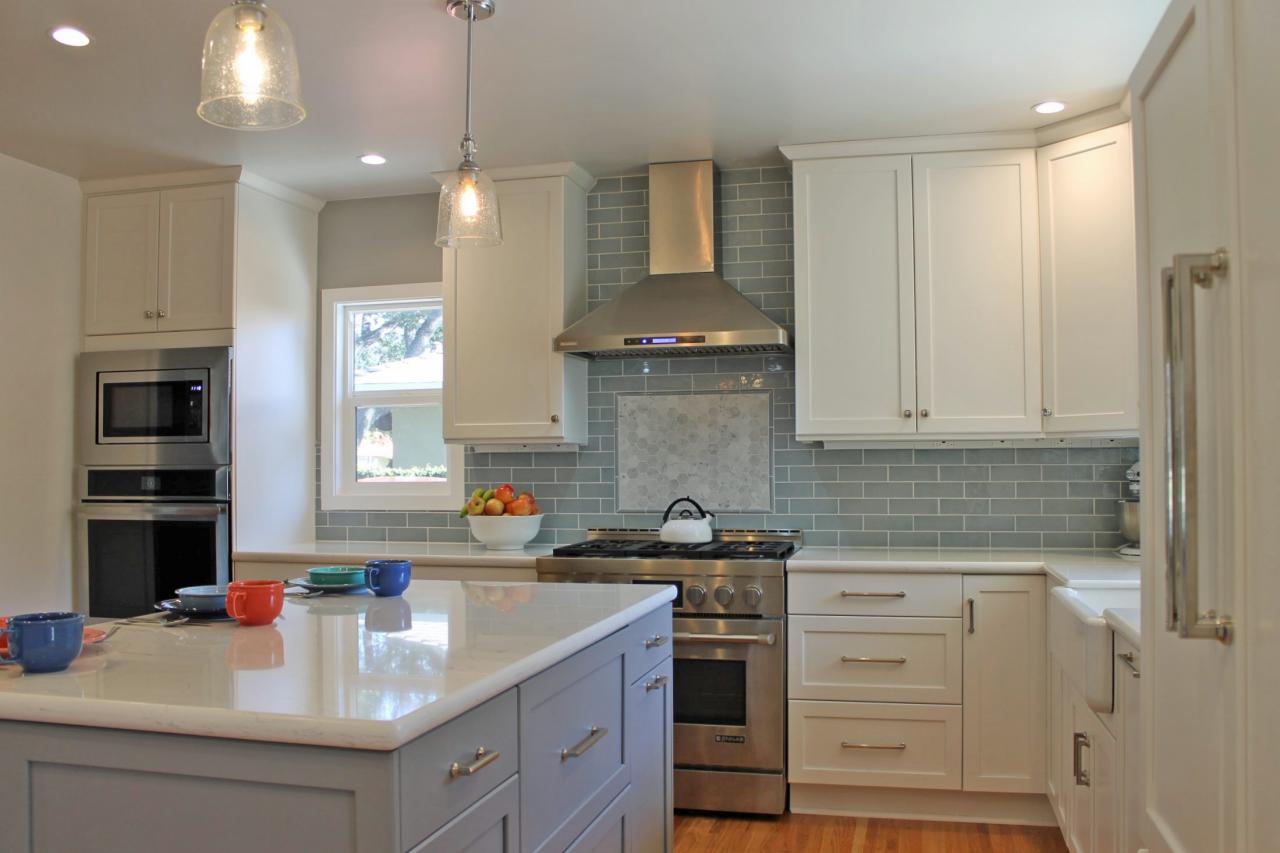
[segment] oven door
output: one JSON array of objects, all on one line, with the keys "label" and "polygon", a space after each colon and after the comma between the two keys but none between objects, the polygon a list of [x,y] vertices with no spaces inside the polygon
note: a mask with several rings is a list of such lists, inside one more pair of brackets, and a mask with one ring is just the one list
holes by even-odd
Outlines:
[{"label": "oven door", "polygon": [[228,583],[230,566],[229,506],[225,504],[176,504],[140,503],[132,504],[84,504],[77,510],[77,608],[93,617],[124,617],[152,612],[156,601],[173,597],[176,589],[184,586]]},{"label": "oven door", "polygon": [[680,767],[723,768],[780,772],[784,765],[785,686],[784,682],[785,636],[781,619],[701,619],[677,617],[674,621],[674,764]]}]

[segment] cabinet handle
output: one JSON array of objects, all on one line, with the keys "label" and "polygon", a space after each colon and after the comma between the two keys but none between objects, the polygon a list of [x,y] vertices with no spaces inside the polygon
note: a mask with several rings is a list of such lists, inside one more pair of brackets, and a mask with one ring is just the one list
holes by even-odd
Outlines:
[{"label": "cabinet handle", "polygon": [[913,415],[913,411],[910,409],[903,409],[903,418],[911,418]]},{"label": "cabinet handle", "polygon": [[1081,752],[1083,748],[1089,748],[1090,744],[1087,733],[1081,732],[1073,732],[1073,774],[1076,786],[1090,787],[1089,775],[1087,771],[1083,769]]},{"label": "cabinet handle", "polygon": [[158,318],[162,319],[167,317],[167,313],[164,309],[160,309],[157,313]]},{"label": "cabinet handle", "polygon": [[451,764],[449,771],[451,778],[474,775],[497,760],[500,756],[500,751],[489,752],[483,746],[475,751],[475,761],[467,765],[463,765],[458,762]]},{"label": "cabinet handle", "polygon": [[1052,417],[1053,413],[1051,409],[1047,407],[1043,407],[1041,413],[1043,417]]},{"label": "cabinet handle", "polygon": [[560,422],[560,418],[558,414],[551,414],[550,419],[551,423],[556,424]]},{"label": "cabinet handle", "polygon": [[645,685],[646,692],[650,692],[661,689],[663,687],[668,683],[669,677],[664,675],[657,676]]},{"label": "cabinet handle", "polygon": [[852,597],[875,597],[902,598],[906,597],[906,591],[888,592],[868,592],[840,590],[840,596],[845,598]]},{"label": "cabinet handle", "polygon": [[929,410],[926,408],[922,408],[919,412],[920,418],[925,418],[929,417]]},{"label": "cabinet handle", "polygon": [[976,629],[976,613],[975,609],[976,603],[975,598],[971,597],[967,599],[967,603],[969,614],[969,623],[968,634],[974,634]]},{"label": "cabinet handle", "polygon": [[596,726],[592,726],[587,737],[572,747],[562,748],[560,755],[562,762],[584,755],[588,751],[608,734],[608,729]]},{"label": "cabinet handle", "polygon": [[865,657],[857,657],[841,656],[841,663],[862,663],[891,664],[900,665],[905,664],[907,660],[905,657],[887,658]]},{"label": "cabinet handle", "polygon": [[891,744],[881,744],[853,743],[841,741],[841,749],[857,749],[880,750],[905,750],[907,745],[905,743]]},{"label": "cabinet handle", "polygon": [[1133,678],[1140,678],[1140,671],[1136,663],[1135,653],[1127,652],[1118,653],[1117,657],[1126,664],[1130,671]]},{"label": "cabinet handle", "polygon": [[644,649],[651,649],[665,645],[669,638],[667,635],[656,634],[651,637],[644,640]]},{"label": "cabinet handle", "polygon": [[1214,610],[1201,611],[1199,602],[1198,527],[1197,389],[1195,333],[1195,287],[1213,288],[1215,277],[1225,275],[1229,264],[1225,248],[1210,254],[1174,254],[1172,267],[1163,268],[1161,289],[1164,344],[1165,409],[1165,459],[1169,480],[1166,498],[1166,628],[1184,638],[1214,638],[1227,645],[1232,640],[1232,621],[1226,617],[1219,617]]},{"label": "cabinet handle", "polygon": [[149,309],[144,311],[144,318],[151,319],[155,317],[155,312]]},{"label": "cabinet handle", "polygon": [[726,634],[677,632],[672,635],[676,641],[709,644],[731,644],[736,645],[753,644],[772,646],[776,641],[774,633],[756,634]]}]

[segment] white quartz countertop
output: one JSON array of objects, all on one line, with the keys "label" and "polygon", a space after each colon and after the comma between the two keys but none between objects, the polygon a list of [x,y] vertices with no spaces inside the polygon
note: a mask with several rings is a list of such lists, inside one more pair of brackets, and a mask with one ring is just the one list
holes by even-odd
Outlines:
[{"label": "white quartz countertop", "polygon": [[364,559],[404,559],[421,566],[479,566],[509,568],[534,568],[536,557],[551,554],[552,546],[529,546],[521,550],[509,551],[491,550],[479,544],[336,541],[319,541],[283,546],[264,551],[246,550],[233,553],[233,561],[258,562],[293,562],[311,565],[337,564],[357,558]]},{"label": "white quartz countertop", "polygon": [[272,626],[242,627],[233,622],[169,627],[129,624],[104,643],[89,647],[65,673],[26,675],[16,666],[0,667],[0,719],[390,751],[467,711],[666,604],[675,595],[673,587],[651,586],[414,580],[403,597],[343,596],[286,599],[282,615]]},{"label": "white quartz countertop", "polygon": [[1122,558],[1110,551],[1088,551],[858,548],[804,547],[787,561],[787,572],[869,572],[1011,574],[1046,573],[1062,584],[1074,588],[1138,588],[1140,584],[1140,562]]}]

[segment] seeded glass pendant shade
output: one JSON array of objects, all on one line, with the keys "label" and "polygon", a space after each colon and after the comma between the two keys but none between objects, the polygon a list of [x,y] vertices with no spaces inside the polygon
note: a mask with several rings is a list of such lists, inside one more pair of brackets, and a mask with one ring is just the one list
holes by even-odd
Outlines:
[{"label": "seeded glass pendant shade", "polygon": [[466,89],[466,119],[464,135],[460,147],[463,158],[458,168],[443,184],[439,202],[436,245],[445,248],[491,247],[501,245],[502,236],[497,193],[493,181],[481,171],[474,158],[477,148],[471,129],[472,28],[475,22],[491,16],[494,10],[493,0],[449,0],[447,9],[452,16],[465,19],[468,25]]},{"label": "seeded glass pendant shade", "polygon": [[272,130],[286,128],[302,121],[306,113],[302,101],[299,68],[292,34],[282,18],[259,0],[237,0],[214,17],[205,37],[202,61],[201,95],[197,113],[203,120],[221,127],[244,130]]}]

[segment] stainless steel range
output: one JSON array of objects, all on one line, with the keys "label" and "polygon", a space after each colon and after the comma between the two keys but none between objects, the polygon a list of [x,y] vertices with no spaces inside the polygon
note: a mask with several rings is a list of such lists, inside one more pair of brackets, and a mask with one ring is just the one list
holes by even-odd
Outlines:
[{"label": "stainless steel range", "polygon": [[714,541],[702,544],[661,543],[655,530],[592,529],[585,542],[555,548],[551,556],[537,558],[538,580],[567,582],[671,584],[678,590],[673,602],[675,807],[684,809],[781,814],[786,807],[785,630],[785,562],[802,541],[799,531],[716,530]]}]

